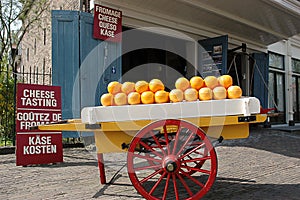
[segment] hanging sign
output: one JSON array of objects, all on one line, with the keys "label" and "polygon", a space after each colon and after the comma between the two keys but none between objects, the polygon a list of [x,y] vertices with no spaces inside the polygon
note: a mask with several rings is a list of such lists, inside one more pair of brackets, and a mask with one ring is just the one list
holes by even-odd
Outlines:
[{"label": "hanging sign", "polygon": [[101,5],[95,4],[94,9],[94,20],[93,33],[93,37],[96,39],[107,40],[115,42],[121,42],[122,38],[122,13],[121,11],[106,7]]},{"label": "hanging sign", "polygon": [[17,85],[17,97],[16,132],[17,132],[16,139],[16,165],[20,165],[24,166],[34,164],[39,164],[63,162],[62,137],[62,132],[51,132],[47,131],[31,130],[30,127],[46,124],[53,122],[60,121],[61,119],[61,88],[58,86],[48,86],[32,84],[20,84]]}]

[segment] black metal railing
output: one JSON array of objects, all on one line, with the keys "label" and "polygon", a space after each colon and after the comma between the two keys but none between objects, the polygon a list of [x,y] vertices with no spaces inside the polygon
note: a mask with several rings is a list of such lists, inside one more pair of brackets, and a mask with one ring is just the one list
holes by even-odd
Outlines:
[{"label": "black metal railing", "polygon": [[3,68],[0,68],[0,146],[6,146],[15,145],[15,134],[16,136],[15,127],[16,100],[16,87],[17,83],[39,84],[42,85],[52,85],[52,78],[51,69],[47,73],[45,67],[40,68],[36,66],[26,68],[23,66],[16,71],[10,70],[9,65]]}]

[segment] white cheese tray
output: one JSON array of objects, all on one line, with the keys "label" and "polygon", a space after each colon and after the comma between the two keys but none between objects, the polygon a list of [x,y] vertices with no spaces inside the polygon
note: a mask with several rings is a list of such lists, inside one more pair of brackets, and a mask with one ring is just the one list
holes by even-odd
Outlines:
[{"label": "white cheese tray", "polygon": [[150,104],[129,105],[117,106],[105,106],[87,107],[82,109],[81,114],[81,119],[83,123],[93,124],[103,122],[133,121],[138,120],[149,120],[172,119],[179,119],[186,118],[223,116],[238,115],[250,116],[252,114],[256,114],[260,113],[260,102],[257,98],[253,97],[243,97],[238,99],[211,100],[207,101],[180,102],[176,103]]}]

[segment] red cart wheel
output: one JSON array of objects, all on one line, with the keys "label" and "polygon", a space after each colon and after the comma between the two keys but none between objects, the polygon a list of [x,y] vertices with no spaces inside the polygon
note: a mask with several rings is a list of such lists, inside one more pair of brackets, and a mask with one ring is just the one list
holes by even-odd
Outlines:
[{"label": "red cart wheel", "polygon": [[157,121],[150,124],[139,131],[133,139],[128,150],[127,165],[129,177],[133,185],[140,194],[147,199],[178,199],[199,199],[207,193],[213,184],[215,180],[217,172],[217,157],[214,148],[209,140],[201,129],[190,123],[182,120],[171,119]]}]

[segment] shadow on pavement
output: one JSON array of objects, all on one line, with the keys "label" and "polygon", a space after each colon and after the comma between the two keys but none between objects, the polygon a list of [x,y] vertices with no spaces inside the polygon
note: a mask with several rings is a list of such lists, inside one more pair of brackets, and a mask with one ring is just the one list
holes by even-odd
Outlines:
[{"label": "shadow on pavement", "polygon": [[271,200],[269,199],[276,200],[299,200],[300,188],[300,184],[259,184],[255,183],[251,184],[252,180],[235,179],[235,180],[230,178],[218,177],[212,188],[210,190],[203,198],[205,200],[211,199],[216,200],[231,200],[250,199]]},{"label": "shadow on pavement", "polygon": [[1,165],[4,164],[2,165],[7,164],[11,164],[16,162],[16,160],[14,159],[10,159],[8,160],[4,160],[2,161],[1,159],[0,164]]},{"label": "shadow on pavement", "polygon": [[269,129],[261,128],[251,128],[250,131],[250,135],[248,138],[242,139],[228,140],[224,140],[221,145],[224,146],[236,146],[249,147],[267,151],[279,154],[290,157],[300,158],[300,134],[296,133],[292,133],[281,131]]},{"label": "shadow on pavement", "polygon": [[57,163],[41,164],[34,165],[22,166],[25,167],[34,167],[51,168],[62,168],[66,167],[83,166],[93,166],[97,167],[98,165],[98,163],[96,161],[92,162],[71,162],[65,161],[67,162]]},{"label": "shadow on pavement", "polygon": [[129,183],[120,183],[114,182],[123,176],[119,174],[115,177],[114,177],[98,191],[93,197],[94,198],[98,198],[104,195],[119,197],[134,198],[136,198],[141,197],[137,194],[131,194],[133,195],[118,193],[120,192],[113,194],[106,194],[106,190],[109,189],[110,186],[124,187],[134,189],[134,188],[130,182]]},{"label": "shadow on pavement", "polygon": [[[286,199],[293,200],[299,200],[300,188],[300,184],[258,184],[253,180],[233,178],[221,177],[217,177],[216,181],[210,190],[203,198],[205,200],[211,200],[209,199],[218,200],[238,200],[243,199],[278,200]],[[103,186],[92,198],[103,198],[104,196],[107,198],[111,197],[138,198],[143,199],[138,193],[133,186],[129,184],[115,183],[111,183]],[[110,191],[110,186],[121,187],[117,190],[122,192],[115,193]],[[162,193],[164,188],[162,187],[157,189],[159,193]],[[183,187],[178,191],[186,193]],[[166,198],[169,199],[175,199],[174,195]],[[150,182],[149,185],[155,184],[155,182]]]}]

